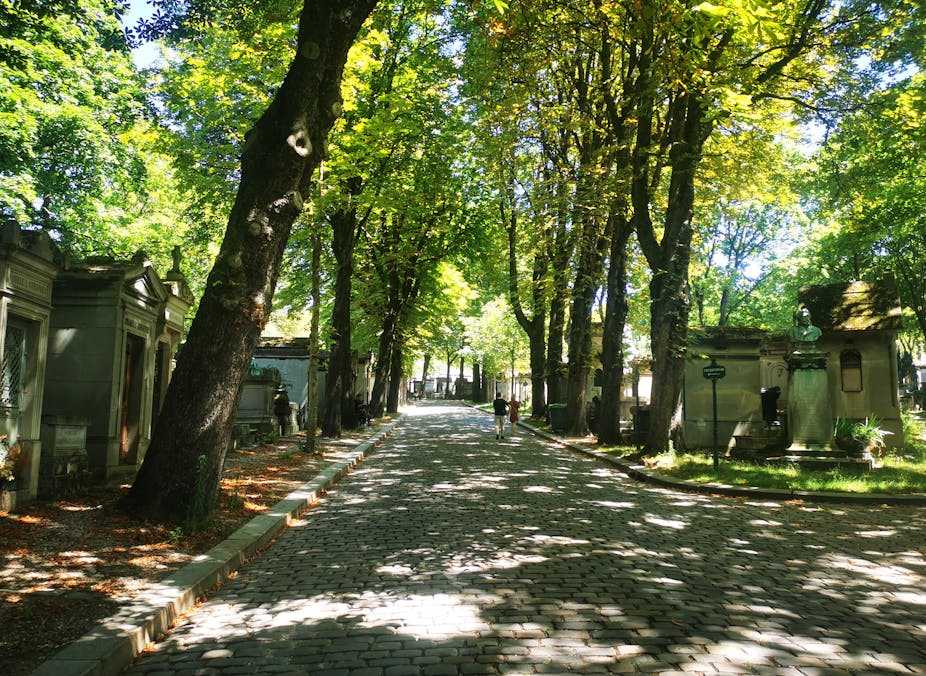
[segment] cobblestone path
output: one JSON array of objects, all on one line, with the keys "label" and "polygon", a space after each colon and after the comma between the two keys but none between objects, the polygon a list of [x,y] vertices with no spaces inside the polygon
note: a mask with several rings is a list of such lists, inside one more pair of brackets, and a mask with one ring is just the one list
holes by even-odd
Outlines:
[{"label": "cobblestone path", "polygon": [[378,452],[345,478],[322,502],[134,665],[131,673],[283,673],[323,675],[610,673],[926,674],[926,510],[920,508],[766,503],[681,493],[635,483],[612,468],[526,434],[496,442],[490,416],[448,403],[410,408],[408,418]]}]

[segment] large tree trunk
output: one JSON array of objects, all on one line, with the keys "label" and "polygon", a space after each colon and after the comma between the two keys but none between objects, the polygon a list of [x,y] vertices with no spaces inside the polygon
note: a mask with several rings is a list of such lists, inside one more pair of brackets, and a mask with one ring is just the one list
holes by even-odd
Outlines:
[{"label": "large tree trunk", "polygon": [[566,370],[563,356],[563,346],[565,342],[565,334],[568,294],[568,267],[571,256],[570,244],[565,236],[557,243],[560,247],[553,256],[553,286],[551,295],[545,369],[547,396],[547,404],[566,402],[565,383]]},{"label": "large tree trunk", "polygon": [[397,413],[399,409],[399,402],[401,387],[403,380],[403,369],[404,363],[401,336],[397,336],[392,351],[390,363],[390,379],[386,407],[387,412],[392,413]]},{"label": "large tree trunk", "polygon": [[[330,217],[333,233],[333,251],[336,259],[335,296],[332,314],[332,347],[329,360],[325,392],[326,403],[322,429],[323,436],[340,437],[342,425],[351,430],[357,425],[353,402],[353,389],[354,379],[351,343],[351,302],[353,267],[353,255],[356,238],[357,219],[355,208],[337,211]],[[359,191],[359,181],[347,190],[352,194]]]},{"label": "large tree trunk", "polygon": [[580,246],[580,256],[573,287],[569,331],[567,383],[567,408],[568,424],[567,433],[571,436],[585,436],[590,432],[586,414],[588,381],[592,368],[592,310],[595,297],[603,272],[604,254],[608,243],[609,228],[602,225],[594,214],[585,220]]},{"label": "large tree trunk", "polygon": [[667,449],[679,408],[684,369],[684,359],[687,349],[687,327],[690,309],[688,278],[691,245],[695,171],[709,126],[704,119],[701,104],[693,94],[681,93],[677,99],[670,133],[675,141],[669,155],[670,178],[662,241],[657,244],[652,229],[637,227],[640,243],[653,274],[650,284],[651,310],[651,341],[653,364],[653,383],[650,406],[649,425],[644,453],[650,455],[659,453]]},{"label": "large tree trunk", "polygon": [[377,0],[315,0],[305,3],[300,19],[296,54],[285,79],[270,106],[248,134],[242,151],[241,179],[222,245],[175,371],[146,457],[133,485],[120,506],[131,514],[161,522],[200,522],[208,516],[215,501],[237,403],[254,348],[269,313],[283,251],[295,219],[301,211],[311,176],[323,157],[326,138],[341,108],[340,85],[347,52]]},{"label": "large tree trunk", "polygon": [[548,280],[549,253],[544,246],[534,254],[530,286],[531,314],[529,318],[521,303],[517,261],[517,217],[512,198],[510,212],[508,219],[508,269],[509,299],[518,322],[528,337],[531,378],[531,416],[540,418],[546,411],[545,373],[546,369],[546,346],[544,333],[546,329],[546,292]]},{"label": "large tree trunk", "polygon": [[320,311],[321,296],[320,291],[321,239],[317,223],[312,236],[312,249],[311,294],[312,304],[309,343],[309,365],[307,373],[307,399],[304,424],[306,429],[305,451],[311,453],[316,451],[318,427],[318,394]]},{"label": "large tree trunk", "polygon": [[393,309],[388,309],[384,317],[382,329],[379,336],[377,356],[374,371],[374,384],[371,395],[370,410],[372,417],[377,418],[381,416],[386,408],[386,398],[388,386],[392,354],[395,347],[395,334],[397,323],[397,317]]},{"label": "large tree trunk", "polygon": [[422,373],[420,394],[420,398],[424,398],[430,365],[431,358],[431,354],[429,352],[424,354],[423,363]]},{"label": "large tree trunk", "polygon": [[680,397],[684,372],[684,356],[686,349],[688,309],[687,274],[688,263],[686,250],[685,260],[668,261],[672,269],[656,274],[650,284],[651,308],[652,381],[649,422],[644,453],[650,455],[665,451],[673,431],[673,423],[680,404]]},{"label": "large tree trunk", "polygon": [[598,440],[600,444],[616,444],[621,441],[620,430],[620,403],[624,361],[623,356],[623,334],[628,308],[626,292],[626,275],[627,245],[632,228],[629,221],[616,212],[613,216],[616,220],[612,233],[607,280],[607,292],[605,317],[603,326],[601,359],[602,365],[602,388],[598,424]]},{"label": "large tree trunk", "polygon": [[471,398],[474,403],[484,403],[485,399],[483,393],[481,366],[478,362],[474,360],[472,368],[473,380]]}]

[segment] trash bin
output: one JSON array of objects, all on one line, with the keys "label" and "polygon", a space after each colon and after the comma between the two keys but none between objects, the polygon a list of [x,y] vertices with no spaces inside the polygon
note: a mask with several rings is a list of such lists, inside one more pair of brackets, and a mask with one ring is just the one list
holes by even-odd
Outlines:
[{"label": "trash bin", "polygon": [[556,403],[548,405],[548,416],[551,427],[554,431],[565,431],[568,425],[567,404],[563,403]]},{"label": "trash bin", "polygon": [[641,436],[645,435],[648,431],[649,426],[650,410],[648,405],[643,406],[635,406],[631,407],[631,411],[633,420],[633,430],[635,435],[638,434]]}]

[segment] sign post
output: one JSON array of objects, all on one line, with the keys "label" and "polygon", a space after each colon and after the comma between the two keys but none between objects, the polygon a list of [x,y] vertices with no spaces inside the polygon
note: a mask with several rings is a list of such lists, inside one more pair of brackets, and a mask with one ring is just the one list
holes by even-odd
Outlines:
[{"label": "sign post", "polygon": [[724,377],[726,373],[725,365],[717,365],[715,358],[711,358],[711,366],[704,367],[702,371],[704,378],[712,380],[713,426],[713,466],[715,471],[719,468],[718,445],[718,419],[717,396],[717,380]]}]

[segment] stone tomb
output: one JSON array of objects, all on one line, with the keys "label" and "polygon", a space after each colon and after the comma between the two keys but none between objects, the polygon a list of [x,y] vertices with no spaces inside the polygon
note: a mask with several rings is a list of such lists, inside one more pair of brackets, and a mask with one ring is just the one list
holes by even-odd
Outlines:
[{"label": "stone tomb", "polygon": [[144,457],[172,370],[172,360],[182,337],[185,315],[194,300],[179,268],[179,250],[175,250],[173,268],[162,280],[142,252],[128,262],[104,258],[87,259],[65,266],[54,283],[48,350],[44,413],[57,419],[82,420],[87,422],[86,442],[89,472],[96,483],[132,480]]},{"label": "stone tomb", "polygon": [[[859,421],[874,415],[891,434],[887,439],[887,447],[901,447],[903,442],[898,379],[896,339],[900,324],[900,305],[895,281],[889,276],[877,282],[852,282],[803,288],[799,295],[799,305],[807,307],[815,325],[822,331],[809,358],[818,360],[819,369],[796,368],[792,342],[785,332],[768,332],[753,328],[732,327],[692,329],[693,339],[685,369],[683,417],[685,445],[690,448],[711,448],[712,442],[711,382],[702,376],[702,369],[713,360],[726,367],[726,376],[717,382],[719,445],[734,455],[799,458],[832,454],[830,438],[836,417]],[[776,425],[769,424],[762,416],[762,393],[778,387]],[[816,380],[799,391],[824,393],[802,403],[795,400],[794,378]],[[802,424],[800,417],[814,419]],[[785,452],[790,446],[796,449],[794,453]]]},{"label": "stone tomb", "polygon": [[22,230],[16,221],[7,221],[0,229],[0,352],[3,356],[0,374],[0,436],[4,437],[4,443],[18,451],[18,460],[12,469],[15,479],[7,484],[5,502],[8,509],[34,500],[37,494],[42,446],[40,436],[46,365],[46,351],[52,302],[52,282],[57,273],[56,250],[46,232],[35,230]]}]

